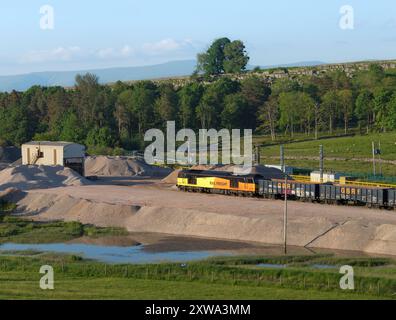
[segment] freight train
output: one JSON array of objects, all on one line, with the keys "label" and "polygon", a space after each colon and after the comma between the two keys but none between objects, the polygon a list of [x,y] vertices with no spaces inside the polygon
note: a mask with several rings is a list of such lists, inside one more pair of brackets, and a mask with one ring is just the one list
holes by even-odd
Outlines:
[{"label": "freight train", "polygon": [[389,209],[396,208],[396,189],[389,188],[347,185],[343,185],[328,183],[321,183],[301,182],[293,180],[287,180],[271,179],[265,178],[259,174],[241,175],[236,175],[226,172],[199,170],[183,170],[178,173],[177,186],[181,191],[191,192],[214,193],[218,194],[275,199],[283,199],[286,193],[289,199],[312,202],[331,204],[356,205],[366,206],[376,208],[385,208]]}]

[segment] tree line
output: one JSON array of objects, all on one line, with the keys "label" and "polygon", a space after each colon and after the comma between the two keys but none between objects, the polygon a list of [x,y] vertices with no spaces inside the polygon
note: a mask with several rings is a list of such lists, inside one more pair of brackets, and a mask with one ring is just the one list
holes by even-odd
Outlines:
[{"label": "tree line", "polygon": [[[279,134],[293,136],[299,132],[314,137],[320,132],[332,133],[341,129],[347,134],[351,128],[359,127],[362,132],[396,130],[396,73],[389,71],[385,72],[379,65],[371,64],[369,70],[358,71],[351,79],[342,71],[335,71],[319,76],[302,76],[297,79],[279,79],[270,84],[260,77],[248,74],[241,80],[233,80],[227,76],[214,77],[209,81],[193,77],[189,83],[179,88],[175,87],[170,80],[157,84],[151,81],[128,83],[118,82],[113,85],[102,85],[94,74],[77,75],[74,89],[34,86],[24,92],[0,93],[0,143],[18,145],[31,140],[58,140],[78,142],[87,145],[92,153],[120,154],[125,150],[140,150],[144,148],[143,134],[150,128],[165,129],[167,121],[176,121],[177,127],[197,130],[201,128],[253,129],[255,134],[269,134],[274,141]],[[226,53],[224,60],[201,58],[219,62],[225,69],[217,70],[218,74],[228,71],[225,61],[230,61],[230,53]],[[235,43],[227,51],[235,51],[241,44]],[[228,42],[219,47],[225,48],[234,42]],[[241,64],[235,70],[241,71]]]}]

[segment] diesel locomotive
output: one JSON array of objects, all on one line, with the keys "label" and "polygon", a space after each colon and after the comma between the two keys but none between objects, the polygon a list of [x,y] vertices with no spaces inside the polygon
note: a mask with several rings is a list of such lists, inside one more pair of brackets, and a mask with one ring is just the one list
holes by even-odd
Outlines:
[{"label": "diesel locomotive", "polygon": [[241,175],[236,175],[229,172],[198,170],[183,170],[178,173],[177,186],[181,191],[191,192],[214,193],[218,194],[264,198],[273,199],[283,199],[286,193],[289,199],[304,201],[330,204],[353,205],[359,205],[377,208],[386,208],[391,209],[396,208],[396,189],[389,188],[347,185],[343,185],[328,183],[319,183],[301,182],[290,179],[286,180],[273,179],[265,178],[259,174]]}]

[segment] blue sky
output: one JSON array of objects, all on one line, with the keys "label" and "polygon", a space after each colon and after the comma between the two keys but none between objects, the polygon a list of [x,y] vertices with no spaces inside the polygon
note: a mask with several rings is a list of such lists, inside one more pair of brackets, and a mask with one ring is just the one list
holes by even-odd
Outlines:
[{"label": "blue sky", "polygon": [[[0,54],[0,75],[15,74],[35,71],[66,70],[146,65],[181,59],[192,59],[214,39],[223,36],[244,41],[250,56],[252,65],[268,65],[306,61],[338,62],[355,60],[396,58],[396,0],[346,0],[342,1],[334,0],[201,0],[197,1],[177,0],[115,0],[111,1],[89,0],[2,0],[0,4],[0,36],[2,43]],[[40,7],[47,4],[54,7],[54,30],[40,30]],[[354,30],[343,30],[339,27],[340,9],[344,5],[351,5],[354,10]]]}]

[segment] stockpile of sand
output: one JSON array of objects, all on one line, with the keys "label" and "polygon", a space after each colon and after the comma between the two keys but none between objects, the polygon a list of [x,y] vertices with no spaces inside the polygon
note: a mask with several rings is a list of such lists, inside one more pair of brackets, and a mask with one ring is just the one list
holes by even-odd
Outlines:
[{"label": "stockpile of sand", "polygon": [[134,158],[128,157],[120,157],[98,156],[87,157],[85,163],[85,172],[87,176],[111,176],[115,177],[134,176],[166,177],[171,171],[171,169],[165,168],[149,165],[142,160]]},{"label": "stockpile of sand", "polygon": [[174,170],[173,172],[168,175],[168,176],[161,180],[162,183],[169,184],[176,184],[177,182],[178,175],[181,170]]},{"label": "stockpile of sand", "polygon": [[15,147],[1,147],[0,145],[0,170],[4,169],[14,162],[21,158],[21,151],[19,148]]},{"label": "stockpile of sand", "polygon": [[[167,234],[244,241],[251,241],[272,244],[281,244],[283,240],[283,202],[231,197],[226,198],[221,196],[197,194],[180,194],[168,189],[157,189],[154,193],[152,187],[134,188],[99,186],[91,186],[46,190],[36,190],[11,194],[9,200],[18,204],[17,213],[26,215],[39,221],[48,221],[59,220],[74,221],[101,226],[125,227],[128,231]],[[289,245],[313,248],[324,248],[362,251],[379,254],[389,254],[396,255],[396,218],[392,213],[355,207],[341,207],[295,202],[289,202],[288,241]]]},{"label": "stockpile of sand", "polygon": [[42,189],[37,192],[33,191],[25,192],[23,196],[16,194],[8,196],[8,201],[16,202],[18,206],[15,214],[28,214],[30,218],[36,219],[40,221],[56,221],[60,220],[69,221],[78,221],[85,224],[93,224],[100,227],[112,226],[113,227],[125,227],[125,221],[136,213],[141,207],[135,206],[92,201],[84,199],[72,197],[64,194],[46,194]]},{"label": "stockpile of sand", "polygon": [[87,180],[71,169],[60,166],[17,166],[15,167],[9,167],[0,172],[0,191],[10,188],[16,188],[21,190],[25,190],[47,188],[52,188],[64,186],[77,186],[89,184],[88,180]]},{"label": "stockpile of sand", "polygon": [[[284,179],[284,175],[282,171],[275,168],[269,168],[261,165],[255,166],[249,171],[245,170],[240,166],[232,165],[196,165],[191,168],[191,170],[205,170],[216,171],[229,172],[237,174],[244,174],[248,173],[261,175],[265,179]],[[165,178],[161,182],[171,184],[176,184],[177,182],[178,172],[179,174],[180,170],[176,170],[170,174]]]}]

